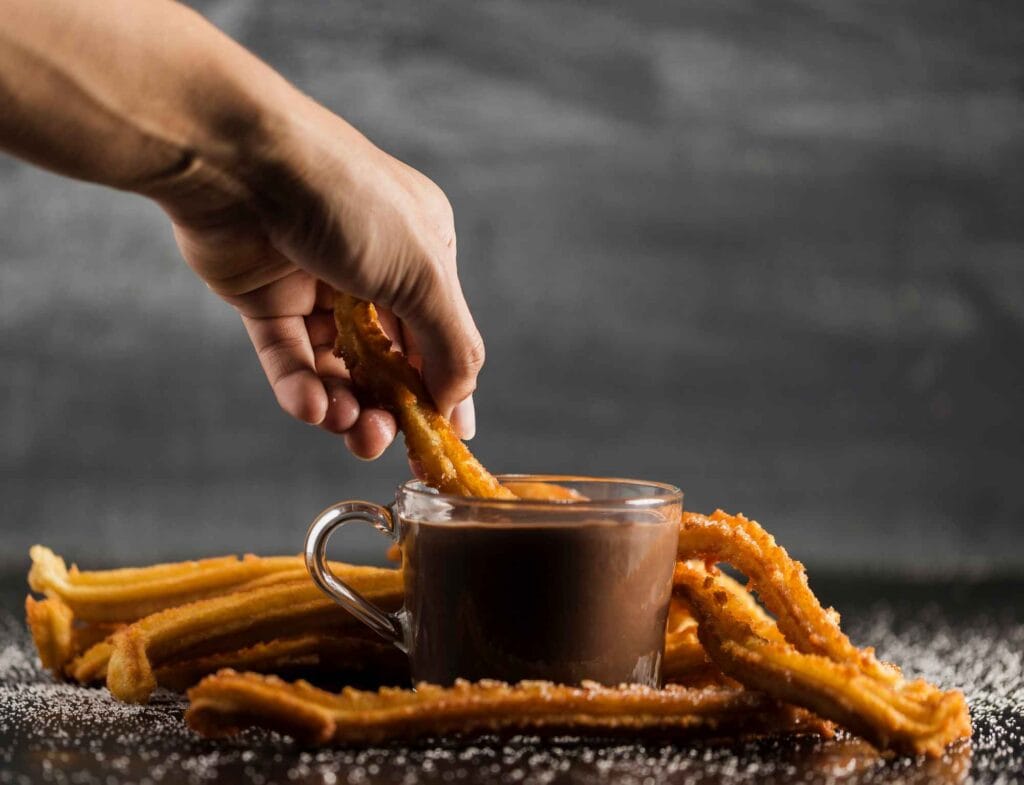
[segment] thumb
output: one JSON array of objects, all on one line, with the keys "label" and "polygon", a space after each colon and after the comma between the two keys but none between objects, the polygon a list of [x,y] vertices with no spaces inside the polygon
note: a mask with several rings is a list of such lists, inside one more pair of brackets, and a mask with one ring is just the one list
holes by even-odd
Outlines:
[{"label": "thumb", "polygon": [[465,401],[470,401],[459,408],[461,430],[464,438],[471,438],[473,429],[471,396],[476,387],[477,377],[484,363],[485,353],[483,340],[474,322],[460,286],[457,281],[447,285],[440,285],[421,293],[414,307],[407,307],[404,303],[396,302],[393,308],[410,337],[414,355],[418,355],[425,384],[442,414],[451,420],[454,408]]}]

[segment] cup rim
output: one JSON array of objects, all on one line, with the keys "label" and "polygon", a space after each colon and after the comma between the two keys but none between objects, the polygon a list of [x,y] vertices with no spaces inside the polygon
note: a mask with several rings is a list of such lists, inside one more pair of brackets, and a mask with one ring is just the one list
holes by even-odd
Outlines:
[{"label": "cup rim", "polygon": [[644,486],[664,492],[661,496],[650,495],[625,498],[612,498],[579,501],[571,500],[499,499],[440,493],[415,477],[398,485],[398,492],[432,500],[460,504],[517,507],[568,507],[574,509],[589,509],[614,507],[645,508],[683,502],[684,491],[675,485],[658,481],[616,477],[600,477],[580,475],[506,473],[494,476],[500,481],[576,482],[596,482],[629,484]]}]

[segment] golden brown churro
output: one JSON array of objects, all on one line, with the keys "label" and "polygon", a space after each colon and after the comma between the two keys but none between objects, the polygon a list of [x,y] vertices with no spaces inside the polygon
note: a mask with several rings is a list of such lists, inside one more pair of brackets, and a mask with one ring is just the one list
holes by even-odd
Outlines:
[{"label": "golden brown churro", "polygon": [[63,669],[63,674],[72,680],[84,685],[90,685],[105,681],[107,668],[113,648],[111,640],[107,638],[94,644],[70,661]]},{"label": "golden brown churro", "polygon": [[730,564],[747,576],[750,588],[755,589],[767,609],[775,615],[782,635],[805,652],[826,655],[834,659],[857,661],[867,670],[883,680],[894,682],[900,678],[898,669],[875,659],[870,650],[861,650],[853,645],[839,627],[839,617],[833,608],[824,609],[811,590],[802,564],[792,559],[758,523],[740,515],[733,516],[719,510],[709,516],[685,512],[680,530],[678,556],[680,560],[697,559]]},{"label": "golden brown churro", "polygon": [[[824,609],[809,588],[805,572],[755,521],[718,511],[710,516],[684,513],[677,540],[676,590],[666,636],[664,676],[672,685],[662,692],[637,688],[559,687],[535,682],[511,686],[491,682],[366,693],[348,690],[337,696],[306,684],[223,671],[194,688],[190,722],[212,736],[248,723],[282,729],[310,740],[355,743],[454,733],[516,732],[593,734],[667,732],[671,735],[737,735],[798,730],[827,731],[831,719],[883,749],[937,755],[951,742],[970,734],[970,720],[963,694],[902,677],[899,670],[849,642],[833,609]],[[368,675],[374,683],[405,681],[408,665],[399,651],[376,639],[311,583],[298,557],[226,557],[140,568],[81,573],[44,547],[34,547],[30,585],[47,599],[26,598],[26,617],[42,663],[53,671],[87,684],[105,679],[112,694],[125,701],[146,701],[157,684],[179,689],[224,666],[322,677]],[[396,409],[414,456],[431,471],[432,482],[448,482],[461,493],[492,494],[496,481],[475,461],[436,411],[403,385],[419,376],[399,362],[390,382]],[[386,610],[398,608],[403,594],[401,571],[331,564],[337,575]],[[395,355],[372,329],[376,316],[354,303],[371,328],[353,335],[377,347],[361,359],[379,379]],[[576,492],[548,484],[512,481],[501,493],[529,499],[578,500]],[[725,561],[747,575],[747,587],[711,567]],[[424,445],[431,463],[416,453]]]},{"label": "golden brown churro", "polygon": [[25,601],[26,620],[42,664],[58,678],[63,677],[67,665],[92,646],[114,633],[121,625],[109,623],[81,622],[76,620],[72,611],[58,596],[38,600],[29,595]]},{"label": "golden brown churro", "polygon": [[734,737],[799,732],[830,734],[830,727],[805,711],[779,704],[761,694],[730,688],[692,689],[674,686],[659,690],[636,686],[609,688],[589,683],[579,687],[561,686],[543,682],[525,682],[512,686],[497,681],[459,682],[448,688],[422,684],[415,689],[388,689],[368,693],[345,688],[340,694],[328,693],[304,682],[288,683],[274,677],[225,671],[206,678],[188,692],[191,704],[185,719],[191,727],[206,736],[225,736],[252,724],[279,730],[309,743],[368,744],[449,735],[507,734],[521,732],[540,735],[568,734],[598,736]]},{"label": "golden brown churro", "polygon": [[401,353],[392,349],[392,342],[383,330],[374,305],[343,293],[336,293],[334,304],[335,320],[338,332],[334,353],[344,359],[360,397],[392,413],[404,435],[410,458],[418,463],[428,484],[445,493],[482,498],[515,498],[475,458],[454,431],[451,425],[438,411],[419,374]]},{"label": "golden brown churro", "polygon": [[[128,702],[145,702],[158,682],[152,668],[171,662],[239,649],[276,638],[319,631],[340,631],[360,627],[355,619],[326,596],[306,577],[215,597],[168,609],[146,617],[118,631],[110,640],[111,650],[106,669],[106,684],[114,696]],[[401,574],[395,570],[349,566],[341,570],[335,565],[335,574],[369,599],[388,610],[395,610],[401,603],[403,591]]]},{"label": "golden brown churro", "polygon": [[364,633],[357,629],[344,634],[340,632],[318,632],[261,642],[245,648],[167,663],[153,671],[160,686],[181,692],[199,682],[203,677],[226,668],[271,674],[299,674],[318,683],[343,684],[351,678],[380,685],[391,685],[409,683],[409,670],[406,655],[368,630]]},{"label": "golden brown churro", "polygon": [[676,684],[692,687],[716,684],[731,683],[716,665],[711,662],[699,640],[696,622],[690,626],[666,633],[665,650],[662,666],[663,681],[667,684]]},{"label": "golden brown churro", "polygon": [[28,595],[25,602],[26,619],[42,665],[56,675],[60,675],[64,667],[75,655],[73,628],[73,614],[70,608],[58,598],[51,598],[39,601]]},{"label": "golden brown churro", "polygon": [[[697,616],[699,638],[710,658],[728,675],[745,686],[807,708],[838,723],[882,748],[915,754],[939,755],[948,743],[970,735],[971,727],[966,703],[960,691],[944,692],[922,680],[906,681],[894,667],[878,662],[871,649],[857,649],[840,630],[836,612],[823,609],[809,589],[802,565],[794,561],[755,521],[718,512],[711,516],[686,515],[680,531],[679,557],[703,560],[678,562],[675,576],[676,590]],[[752,608],[719,574],[704,565],[714,561],[726,561],[747,574],[750,584],[777,622]]]},{"label": "golden brown churro", "polygon": [[[267,662],[282,637],[323,639],[322,654],[344,654],[343,637],[353,638],[346,651],[373,653],[383,675],[396,659],[392,653],[370,652],[366,640],[370,634],[351,622],[351,617],[320,594],[311,582],[299,557],[225,557],[136,568],[83,572],[65,567],[63,560],[45,547],[32,548],[33,566],[29,577],[33,588],[53,595],[43,600],[26,597],[26,618],[42,663],[59,678],[66,677],[84,684],[109,680],[118,698],[145,701],[155,685],[184,686],[222,667],[238,664],[257,669],[258,654]],[[401,574],[395,570],[331,563],[332,569],[386,604],[397,605],[401,589]],[[131,625],[79,620],[63,596],[95,618],[123,617],[137,620]],[[360,669],[351,658],[340,661],[344,671],[353,672]],[[173,604],[183,596],[204,596],[191,603]],[[153,593],[157,585],[169,593],[167,599]],[[171,606],[155,613],[143,613],[153,606]],[[305,661],[318,656],[316,652],[306,651]],[[161,663],[156,675],[152,671],[153,662]],[[324,629],[337,626],[324,637]]]},{"label": "golden brown churro", "polygon": [[74,567],[68,569],[63,559],[44,546],[36,545],[30,549],[32,565],[29,575],[29,583],[32,591],[58,598],[70,608],[77,620],[95,622],[129,622],[160,610],[225,592],[260,577],[279,572],[290,572],[298,576],[304,572],[304,563],[299,556],[273,557],[231,556],[156,565],[149,567],[83,572]]},{"label": "golden brown churro", "polygon": [[535,501],[559,501],[564,502],[585,501],[586,497],[575,489],[565,486],[550,482],[515,480],[509,480],[503,483],[504,487],[519,498]]}]

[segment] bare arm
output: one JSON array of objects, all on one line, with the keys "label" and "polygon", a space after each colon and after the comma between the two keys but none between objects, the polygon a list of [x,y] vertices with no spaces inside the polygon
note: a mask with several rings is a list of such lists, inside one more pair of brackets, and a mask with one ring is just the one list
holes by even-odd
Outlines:
[{"label": "bare arm", "polygon": [[483,357],[482,346],[456,276],[454,222],[446,197],[429,179],[378,149],[354,128],[292,87],[274,71],[186,7],[164,0],[0,0],[0,148],[61,174],[143,194],[157,201],[171,217],[184,258],[211,288],[239,310],[281,407],[296,417],[345,435],[351,449],[366,458],[380,453],[394,435],[394,424],[384,412],[361,409],[348,389],[346,369],[324,349],[331,339],[328,284],[390,308],[397,318],[391,329],[423,368],[427,382],[443,410],[454,407],[464,435],[473,435],[471,394]]}]

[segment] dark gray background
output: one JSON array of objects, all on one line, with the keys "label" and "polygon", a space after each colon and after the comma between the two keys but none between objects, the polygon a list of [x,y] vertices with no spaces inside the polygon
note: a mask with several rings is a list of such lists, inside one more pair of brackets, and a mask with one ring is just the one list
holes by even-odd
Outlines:
[{"label": "dark gray background", "polygon": [[[811,566],[936,571],[1015,570],[1024,564],[1024,9],[1020,2],[800,2],[414,3],[400,2],[266,3],[231,0],[199,6],[208,17],[395,155],[422,169],[446,190],[456,209],[463,282],[489,349],[478,395],[478,455],[491,469],[635,475],[679,483],[694,510],[720,506],[757,516]],[[236,317],[179,263],[166,219],[139,198],[70,182],[0,157],[0,488],[4,563],[21,564],[30,543],[42,541],[88,565],[240,551],[296,552],[310,516],[339,497],[386,499],[407,470],[400,447],[372,465],[350,458],[340,441],[279,413]],[[352,558],[380,558],[379,542],[368,532],[351,544]]]}]

